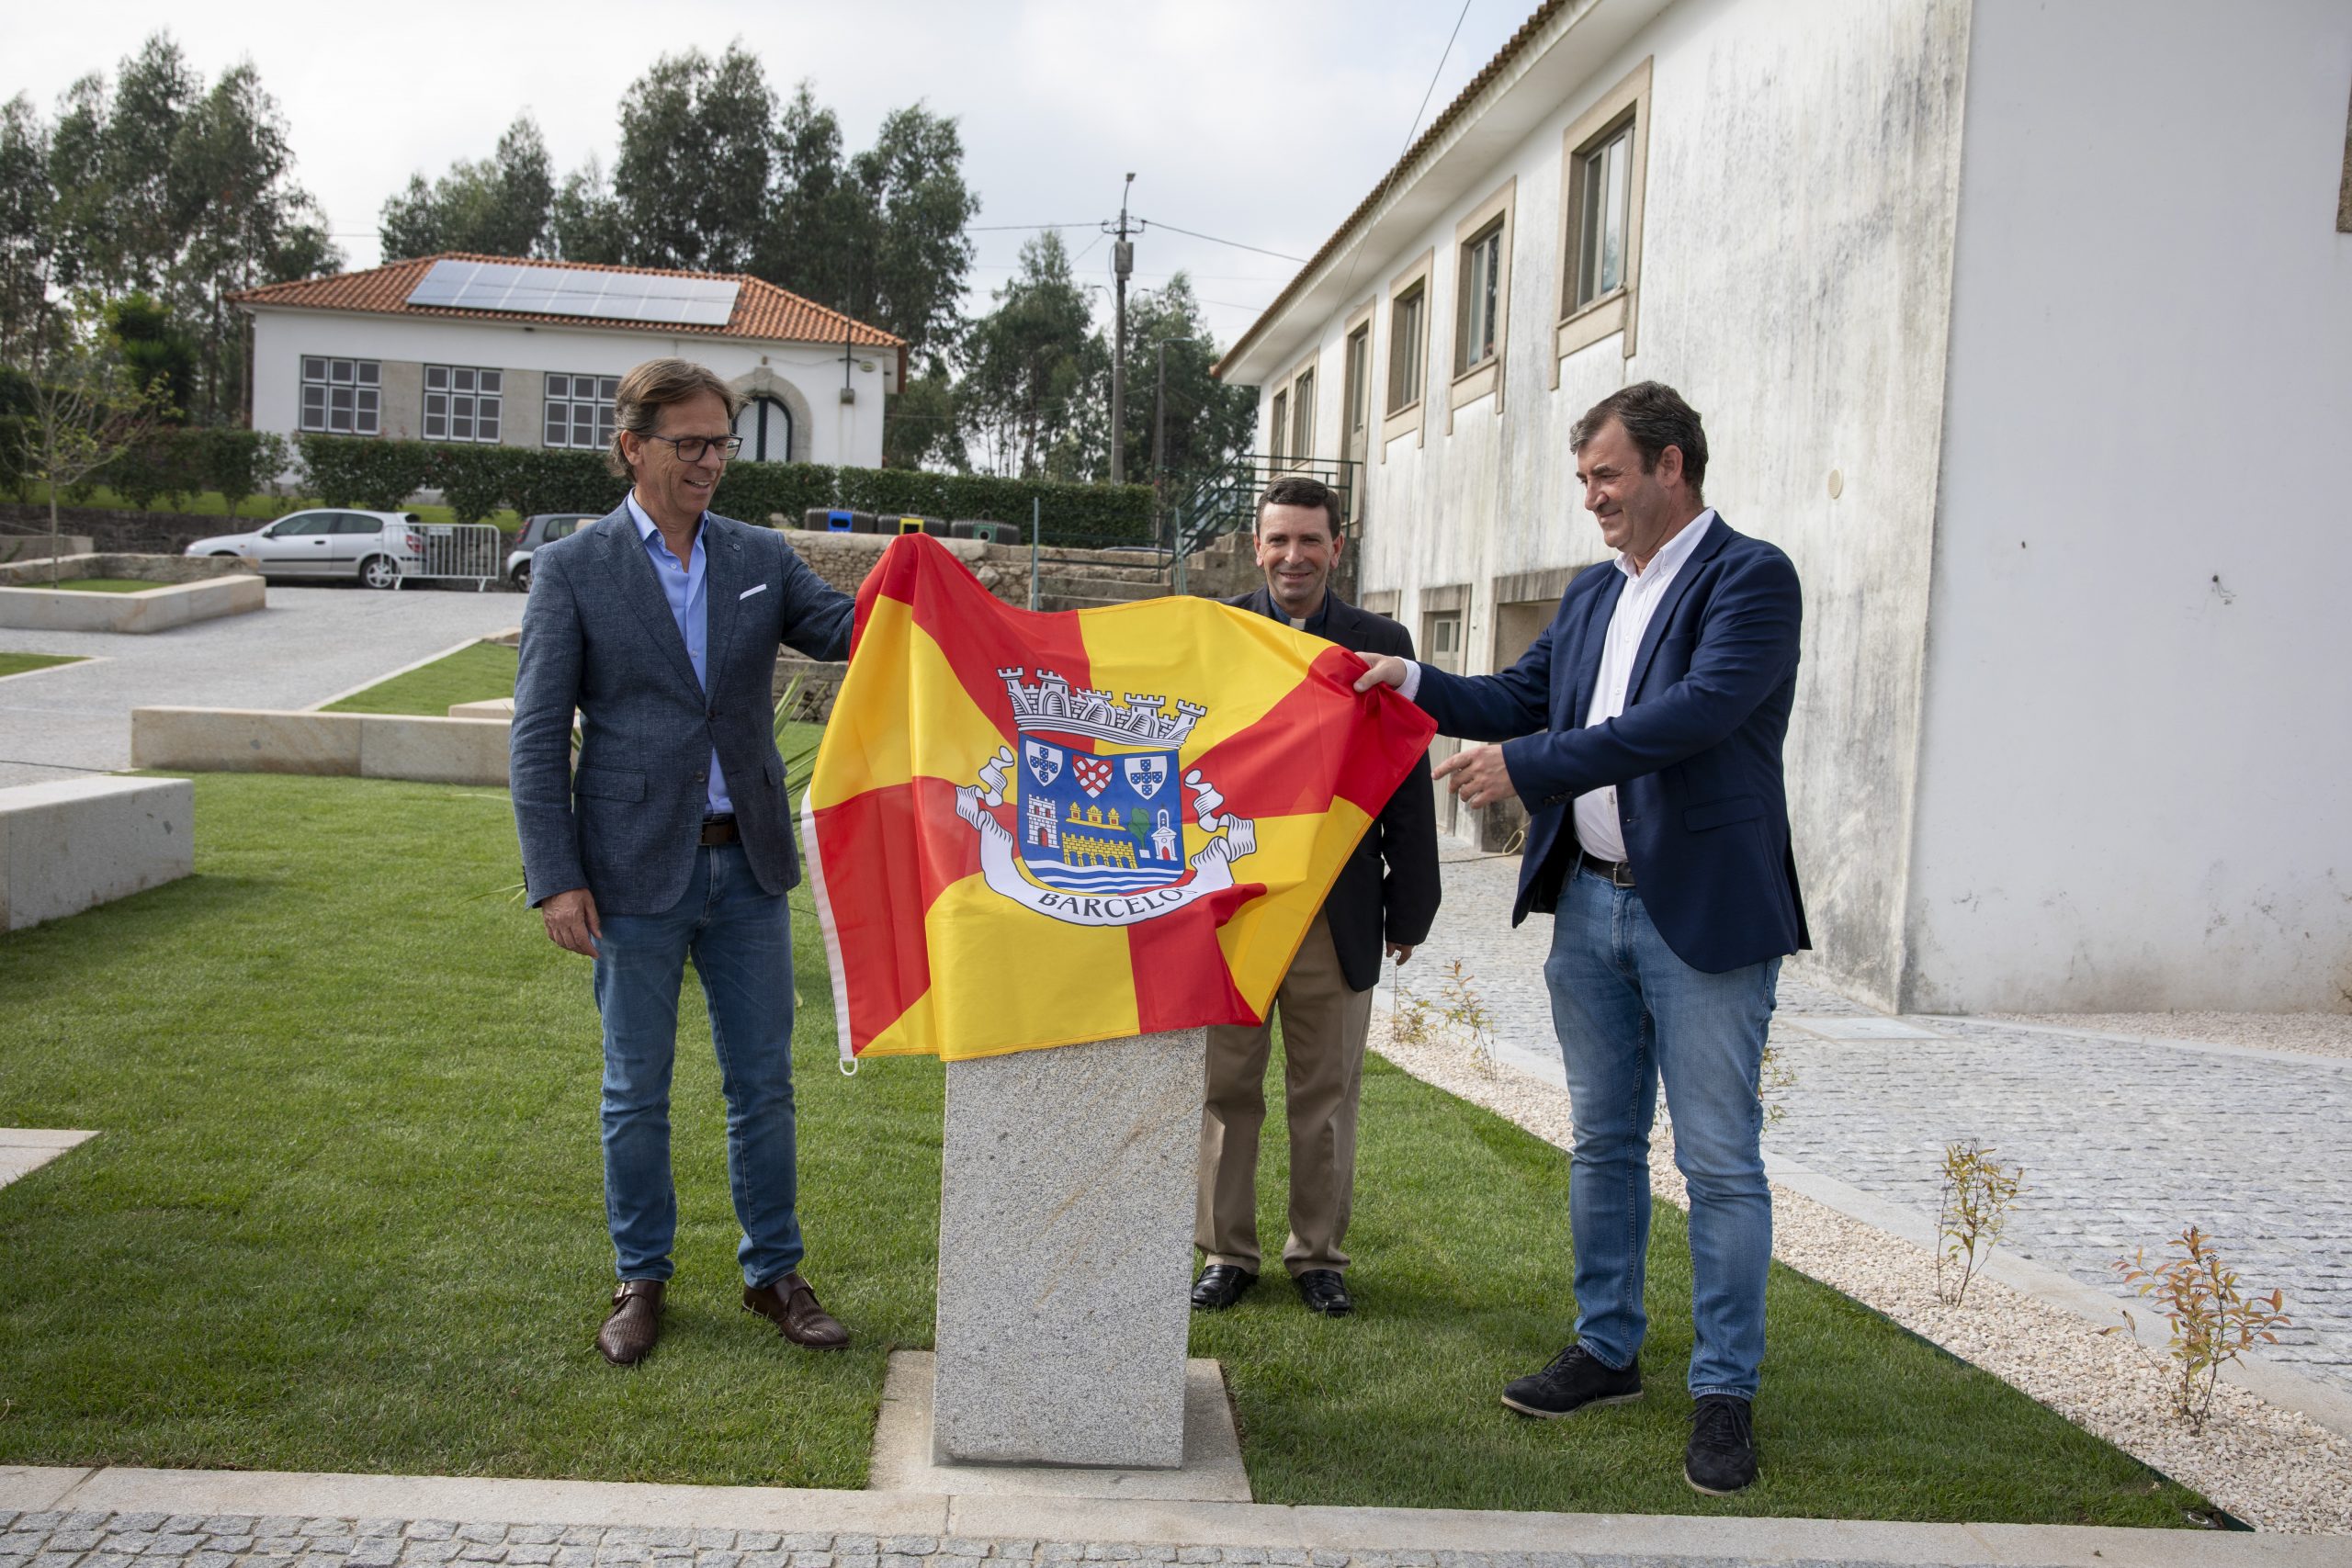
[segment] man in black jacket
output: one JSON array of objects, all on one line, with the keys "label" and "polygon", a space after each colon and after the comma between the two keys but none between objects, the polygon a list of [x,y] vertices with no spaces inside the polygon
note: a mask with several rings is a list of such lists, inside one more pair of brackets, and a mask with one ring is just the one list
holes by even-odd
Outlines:
[{"label": "man in black jacket", "polygon": [[[1334,1316],[1353,1309],[1342,1275],[1350,1260],[1341,1247],[1351,1208],[1357,1112],[1363,1058],[1384,948],[1401,964],[1426,936],[1440,902],[1431,775],[1426,757],[1418,762],[1361,840],[1307,931],[1262,1025],[1210,1029],[1195,1237],[1207,1263],[1191,1295],[1195,1309],[1227,1308],[1256,1281],[1261,1260],[1256,1224],[1256,1175],[1272,1019],[1281,1019],[1291,1154],[1289,1235],[1282,1258],[1307,1308]],[[1267,586],[1227,602],[1359,652],[1412,658],[1410,635],[1396,622],[1348,604],[1328,587],[1342,547],[1337,494],[1313,479],[1295,475],[1276,480],[1261,502],[1255,549]]]}]

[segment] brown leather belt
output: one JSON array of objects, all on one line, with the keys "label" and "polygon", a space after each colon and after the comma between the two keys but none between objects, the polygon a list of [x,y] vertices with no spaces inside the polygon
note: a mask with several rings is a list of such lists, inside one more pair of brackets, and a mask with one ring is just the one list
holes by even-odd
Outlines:
[{"label": "brown leather belt", "polygon": [[704,846],[722,845],[740,842],[740,836],[736,818],[731,815],[706,816],[702,820],[699,842]]},{"label": "brown leather belt", "polygon": [[1612,886],[1632,890],[1635,886],[1630,863],[1608,861],[1579,851],[1581,866],[1608,880]]}]

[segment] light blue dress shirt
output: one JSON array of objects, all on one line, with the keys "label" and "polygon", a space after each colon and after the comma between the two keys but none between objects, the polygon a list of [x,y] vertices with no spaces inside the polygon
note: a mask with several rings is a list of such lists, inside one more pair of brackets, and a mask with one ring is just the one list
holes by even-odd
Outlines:
[{"label": "light blue dress shirt", "polygon": [[[632,490],[625,502],[639,531],[688,654],[698,683],[707,691],[707,622],[706,528],[700,518],[688,561],[682,564],[673,554],[654,522],[639,503]],[[732,814],[731,797],[715,748],[708,760],[706,814]]]}]

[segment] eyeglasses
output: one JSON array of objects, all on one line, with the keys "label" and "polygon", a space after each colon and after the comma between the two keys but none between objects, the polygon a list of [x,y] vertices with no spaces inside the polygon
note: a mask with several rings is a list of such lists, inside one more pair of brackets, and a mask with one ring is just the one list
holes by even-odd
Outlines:
[{"label": "eyeglasses", "polygon": [[647,439],[663,441],[673,446],[680,461],[684,463],[700,462],[707,451],[715,449],[721,460],[731,459],[741,448],[743,438],[740,436],[707,437],[704,436],[672,437],[650,434]]}]

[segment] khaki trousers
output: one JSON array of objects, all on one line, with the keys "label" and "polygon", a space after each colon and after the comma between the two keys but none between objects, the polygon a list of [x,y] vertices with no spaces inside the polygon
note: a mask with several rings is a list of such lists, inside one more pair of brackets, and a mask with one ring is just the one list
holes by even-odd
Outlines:
[{"label": "khaki trousers", "polygon": [[1209,1261],[1260,1272],[1261,1260],[1256,1217],[1256,1179],[1272,1020],[1279,1016],[1284,1042],[1284,1076],[1290,1145],[1289,1235],[1282,1258],[1293,1276],[1312,1269],[1345,1270],[1350,1261],[1341,1246],[1351,1211],[1359,1095],[1373,996],[1347,987],[1325,917],[1318,911],[1278,990],[1265,1026],[1213,1026],[1208,1032],[1206,1096],[1203,1117],[1195,1243]]}]

